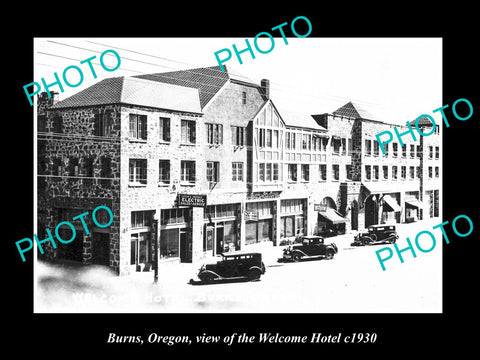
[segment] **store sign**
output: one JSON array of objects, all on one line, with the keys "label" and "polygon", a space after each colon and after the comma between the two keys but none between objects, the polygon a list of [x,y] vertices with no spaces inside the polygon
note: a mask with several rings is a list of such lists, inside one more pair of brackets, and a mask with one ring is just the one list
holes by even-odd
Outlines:
[{"label": "store sign", "polygon": [[327,205],[325,204],[314,204],[314,211],[323,211],[323,212],[327,210]]},{"label": "store sign", "polygon": [[258,211],[250,211],[246,210],[244,213],[245,219],[247,221],[249,220],[258,221]]},{"label": "store sign", "polygon": [[207,199],[207,195],[189,194],[177,194],[177,204],[178,206],[199,207],[206,207]]}]

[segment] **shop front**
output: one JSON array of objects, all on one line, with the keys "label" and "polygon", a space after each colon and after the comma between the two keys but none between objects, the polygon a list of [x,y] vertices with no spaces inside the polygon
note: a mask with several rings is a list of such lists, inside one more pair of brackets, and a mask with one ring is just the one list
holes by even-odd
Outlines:
[{"label": "shop front", "polygon": [[307,199],[290,199],[288,200],[281,200],[280,209],[280,222],[279,226],[280,236],[280,242],[291,242],[298,236],[307,234],[306,223],[307,225]]},{"label": "shop front", "polygon": [[274,240],[275,238],[275,225],[274,217],[276,213],[276,201],[262,201],[258,202],[246,202],[245,221],[245,245],[250,245],[269,241],[276,245]]},{"label": "shop front", "polygon": [[192,212],[192,208],[178,207],[179,208],[163,209],[161,211],[160,233],[159,250],[159,257],[160,261],[165,260],[177,259],[181,262],[192,262],[192,231],[191,226]]},{"label": "shop front", "polygon": [[240,230],[239,226],[240,222],[240,215],[241,203],[236,204],[229,204],[209,205],[205,208],[204,215],[204,232],[203,251],[208,255],[215,255],[233,251],[240,250]]}]

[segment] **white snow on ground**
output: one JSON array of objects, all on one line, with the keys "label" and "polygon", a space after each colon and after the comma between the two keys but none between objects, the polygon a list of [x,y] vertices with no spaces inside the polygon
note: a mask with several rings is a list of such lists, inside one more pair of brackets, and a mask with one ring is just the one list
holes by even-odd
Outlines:
[{"label": "white snow on ground", "polygon": [[[333,260],[319,260],[294,263],[278,263],[277,259],[281,257],[283,247],[274,247],[264,244],[247,250],[261,251],[267,271],[260,281],[203,285],[190,285],[188,281],[195,277],[202,262],[191,264],[161,264],[159,268],[159,282],[153,285],[153,272],[136,273],[130,276],[119,277],[104,267],[93,266],[68,268],[37,261],[35,269],[37,280],[35,312],[65,312],[69,313],[96,312],[162,312],[272,313],[438,313],[442,312],[442,246],[444,242],[440,229],[433,230],[432,226],[442,222],[438,219],[409,224],[397,224],[397,231],[400,237],[397,244],[400,249],[406,248],[406,236],[414,244],[416,234],[425,229],[435,234],[437,244],[431,252],[424,253],[415,248],[416,259],[409,250],[402,253],[405,263],[401,263],[391,245],[377,245],[365,247],[352,247],[353,233],[326,239],[326,243],[335,242],[340,250]],[[383,271],[374,252],[384,247],[391,247],[395,255],[385,263],[387,271]],[[422,247],[428,250],[432,242],[425,234],[419,240]]]}]

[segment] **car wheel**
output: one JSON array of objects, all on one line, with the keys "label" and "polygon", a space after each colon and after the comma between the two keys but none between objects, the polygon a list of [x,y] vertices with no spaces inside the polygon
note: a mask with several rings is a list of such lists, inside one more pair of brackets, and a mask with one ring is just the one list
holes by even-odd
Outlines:
[{"label": "car wheel", "polygon": [[328,260],[333,259],[334,255],[334,252],[332,250],[328,250],[330,251],[327,251],[325,259],[326,258]]},{"label": "car wheel", "polygon": [[212,282],[215,278],[215,276],[213,274],[209,273],[203,273],[199,275],[199,279],[203,282]]},{"label": "car wheel", "polygon": [[363,244],[366,245],[370,245],[371,244],[371,240],[367,238],[366,237],[363,241]]},{"label": "car wheel", "polygon": [[258,269],[250,269],[248,273],[248,280],[250,281],[254,281],[259,279],[261,275],[261,271]]},{"label": "car wheel", "polygon": [[301,260],[301,255],[298,253],[296,253],[292,255],[292,260],[295,262],[297,262]]}]

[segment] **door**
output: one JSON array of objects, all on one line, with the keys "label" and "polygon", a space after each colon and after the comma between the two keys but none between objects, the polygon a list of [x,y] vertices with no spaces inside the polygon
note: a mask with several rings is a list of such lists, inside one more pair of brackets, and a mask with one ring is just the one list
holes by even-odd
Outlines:
[{"label": "door", "polygon": [[216,254],[220,254],[224,252],[223,243],[224,245],[224,230],[223,226],[219,226],[217,223],[216,232]]},{"label": "door", "polygon": [[94,232],[92,236],[92,262],[93,264],[109,266],[110,262],[109,263],[110,245],[110,233],[102,233]]},{"label": "door", "polygon": [[191,263],[192,261],[192,243],[191,232],[187,229],[181,229],[180,232],[180,262],[184,262]]}]

